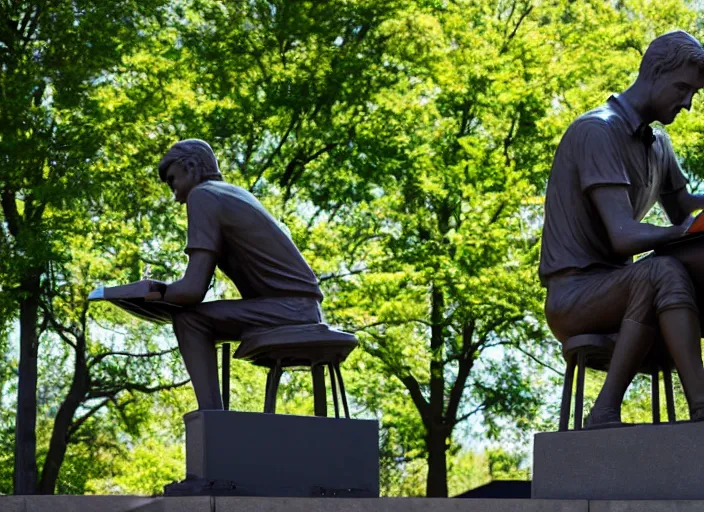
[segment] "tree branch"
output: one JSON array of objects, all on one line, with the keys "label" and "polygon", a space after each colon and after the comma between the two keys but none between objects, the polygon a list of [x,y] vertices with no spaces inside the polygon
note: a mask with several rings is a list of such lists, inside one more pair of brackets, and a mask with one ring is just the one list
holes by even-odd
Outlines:
[{"label": "tree branch", "polygon": [[363,331],[370,328],[375,327],[382,325],[390,325],[394,326],[403,325],[409,323],[419,323],[432,328],[433,324],[432,323],[422,319],[409,318],[409,319],[393,321],[382,321],[374,322],[352,330],[352,332],[356,332]]},{"label": "tree branch", "polygon": [[431,420],[430,415],[430,407],[428,402],[423,396],[417,379],[413,375],[409,374],[400,378],[400,379],[407,389],[414,403],[420,414],[424,424],[428,426]]},{"label": "tree branch", "polygon": [[162,356],[175,351],[179,348],[177,347],[172,347],[172,348],[161,351],[142,353],[137,353],[137,354],[124,351],[112,351],[99,354],[91,357],[91,361],[88,365],[89,368],[97,364],[107,357],[116,356],[121,356],[139,358],[145,358]]},{"label": "tree branch", "polygon": [[20,220],[21,218],[17,208],[14,192],[11,192],[6,186],[3,190],[0,198],[6,222],[9,230],[13,237],[17,239],[20,229]]},{"label": "tree branch", "polygon": [[97,398],[101,398],[115,396],[122,391],[136,391],[149,394],[160,391],[178,388],[190,382],[190,378],[180,382],[155,386],[149,386],[137,383],[124,383],[111,388],[95,389],[88,394],[88,399]]},{"label": "tree branch", "polygon": [[91,408],[88,412],[73,422],[70,427],[68,431],[67,436],[69,438],[91,417],[103,407],[113,399],[113,397],[108,397],[95,406]]},{"label": "tree branch", "polygon": [[53,313],[50,309],[46,304],[42,303],[41,306],[44,312],[45,317],[52,326],[61,339],[70,346],[76,351],[78,350],[77,346],[76,341],[72,341],[66,334],[69,333],[76,336],[74,332],[64,326],[57,321]]},{"label": "tree branch", "polygon": [[505,53],[508,49],[509,44],[516,35],[520,27],[527,16],[531,13],[533,9],[533,5],[528,5],[521,14],[511,33],[504,42],[500,51],[501,54]]},{"label": "tree branch", "polygon": [[456,425],[466,420],[475,414],[486,408],[486,404],[481,404],[469,412],[457,418],[452,424],[452,426]]},{"label": "tree branch", "polygon": [[472,338],[474,333],[475,325],[474,318],[463,327],[462,336],[462,345],[461,356],[459,360],[459,367],[456,379],[451,389],[446,414],[446,419],[447,423],[453,422],[457,413],[468,377],[474,364],[474,353],[475,347],[472,343]]},{"label": "tree branch", "polygon": [[351,271],[346,273],[338,274],[330,274],[323,276],[319,278],[318,282],[321,283],[325,281],[347,277],[369,271],[369,269],[365,268]]},{"label": "tree branch", "polygon": [[292,130],[298,122],[299,118],[299,113],[295,113],[292,117],[286,131],[280,140],[277,146],[267,159],[260,169],[258,174],[253,184],[249,187],[249,191],[252,192],[262,177],[264,173],[271,165],[273,161],[278,155],[280,153],[283,146],[288,139]]},{"label": "tree branch", "polygon": [[564,372],[562,372],[556,369],[549,364],[542,361],[532,354],[516,344],[512,342],[506,342],[501,344],[506,346],[510,346],[514,348],[531,359],[535,362],[544,367],[556,373],[557,375],[564,376]]}]

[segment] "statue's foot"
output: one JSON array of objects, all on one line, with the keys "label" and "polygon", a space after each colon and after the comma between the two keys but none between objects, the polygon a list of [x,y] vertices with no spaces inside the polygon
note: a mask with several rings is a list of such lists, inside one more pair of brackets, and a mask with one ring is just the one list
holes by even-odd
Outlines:
[{"label": "statue's foot", "polygon": [[585,420],[584,427],[586,429],[594,429],[617,428],[630,426],[633,424],[621,422],[620,410],[612,407],[600,407],[596,406],[591,409]]}]

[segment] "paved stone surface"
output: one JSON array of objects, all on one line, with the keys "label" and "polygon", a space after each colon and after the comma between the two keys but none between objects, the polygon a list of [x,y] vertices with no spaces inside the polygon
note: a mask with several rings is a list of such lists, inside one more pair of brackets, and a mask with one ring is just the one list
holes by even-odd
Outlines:
[{"label": "paved stone surface", "polygon": [[566,512],[704,512],[704,501],[693,501],[631,500],[627,501],[545,500],[455,499],[395,498],[367,499],[327,498],[312,499],[308,498],[209,497],[188,497],[154,498],[122,496],[0,496],[0,512],[99,512],[320,512]]},{"label": "paved stone surface", "polygon": [[149,503],[140,507],[130,510],[130,512],[214,512],[215,498],[206,496],[199,496],[197,497],[179,497],[157,498],[151,499]]},{"label": "paved stone surface", "polygon": [[[186,497],[146,498],[123,496],[0,496],[0,512],[7,512],[103,512],[305,512],[589,512],[588,501],[542,500],[455,499],[398,498],[364,499],[336,498],[270,498],[248,497]],[[635,510],[650,512],[651,509],[601,509],[599,512],[628,512]],[[698,512],[704,508],[670,508],[665,511]],[[704,501],[699,504],[704,507]]]},{"label": "paved stone surface", "polygon": [[652,501],[632,500],[630,501],[591,501],[589,510],[592,512],[704,512],[704,501]]},{"label": "paved stone surface", "polygon": [[[15,510],[26,512],[126,512],[149,503],[151,498],[135,496],[93,496],[49,495],[38,495],[34,496],[0,497],[0,511]],[[14,509],[6,507],[6,500],[13,498],[23,500],[23,508]]]},{"label": "paved stone surface", "polygon": [[371,499],[329,498],[314,499],[304,498],[259,498],[215,497],[215,512],[589,512],[587,501],[535,500],[462,499],[391,498]]},{"label": "paved stone surface", "polygon": [[155,498],[124,496],[0,496],[0,512],[99,512],[320,512],[627,512],[704,512],[704,501],[679,500],[639,500],[619,501],[553,500],[449,499],[400,498],[362,499],[336,498],[269,498],[247,497],[189,497]]},{"label": "paved stone surface", "polygon": [[5,512],[25,512],[25,500],[24,496],[0,496],[0,511]]},{"label": "paved stone surface", "polygon": [[624,500],[704,500],[704,466],[701,462],[704,458],[704,423],[680,423],[671,425],[645,425],[633,427],[583,431],[544,433],[535,435],[532,493],[533,498],[554,499]]}]

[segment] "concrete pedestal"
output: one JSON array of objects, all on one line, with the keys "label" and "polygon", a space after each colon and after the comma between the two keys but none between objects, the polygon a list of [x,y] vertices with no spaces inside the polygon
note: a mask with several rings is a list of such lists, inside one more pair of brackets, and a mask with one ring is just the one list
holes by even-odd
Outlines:
[{"label": "concrete pedestal", "polygon": [[691,423],[683,422],[677,424],[649,425],[597,430],[544,433],[535,435],[532,492],[532,498],[559,499],[628,500],[704,500],[704,423]]},{"label": "concrete pedestal", "polygon": [[[5,512],[198,512],[587,512],[591,510],[601,512],[704,512],[704,502],[681,502],[670,504],[666,502],[633,502],[645,506],[640,508],[622,508],[624,502],[606,502],[607,508],[602,507],[591,509],[587,501],[533,500],[442,499],[422,498],[394,498],[350,499],[300,498],[228,497],[215,497],[211,496],[151,498],[128,496],[58,496],[0,496],[0,511]],[[659,503],[662,508],[648,506],[652,503]]]},{"label": "concrete pedestal", "polygon": [[187,479],[202,481],[233,482],[232,494],[248,496],[274,496],[289,497],[336,496],[377,497],[379,493],[378,423],[374,421],[223,411],[195,411],[184,416],[186,428],[186,465]]}]

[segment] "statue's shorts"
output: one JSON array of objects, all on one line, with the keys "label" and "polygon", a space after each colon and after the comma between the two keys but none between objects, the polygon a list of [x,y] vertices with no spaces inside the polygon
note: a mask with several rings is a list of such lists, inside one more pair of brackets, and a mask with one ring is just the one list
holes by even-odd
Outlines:
[{"label": "statue's shorts", "polygon": [[698,314],[699,310],[696,299],[695,284],[688,270],[681,260],[673,256],[651,255],[625,267],[617,268],[595,268],[571,271],[551,277],[548,281],[545,311],[548,324],[556,337],[561,341],[576,335],[588,333],[616,333],[625,319],[652,327],[657,327],[657,315],[671,308],[690,308]]},{"label": "statue's shorts", "polygon": [[317,299],[310,297],[281,297],[275,298],[267,297],[252,299],[211,301],[185,308],[173,317],[174,332],[179,340],[195,338],[212,341],[239,341],[243,330],[249,327],[260,327],[297,324],[317,323],[323,321],[320,305]]}]

